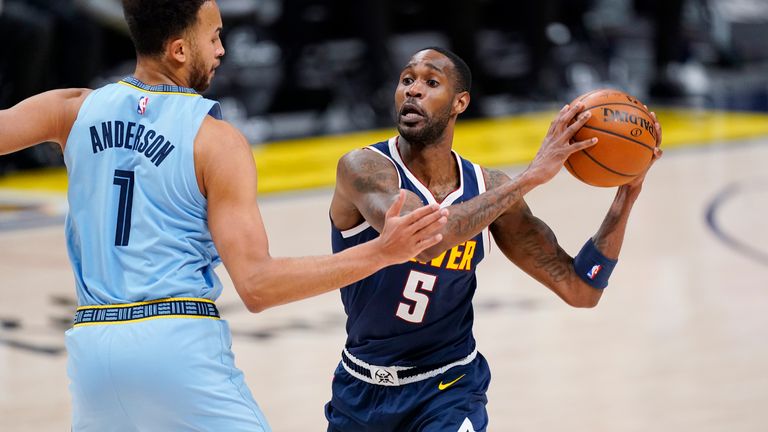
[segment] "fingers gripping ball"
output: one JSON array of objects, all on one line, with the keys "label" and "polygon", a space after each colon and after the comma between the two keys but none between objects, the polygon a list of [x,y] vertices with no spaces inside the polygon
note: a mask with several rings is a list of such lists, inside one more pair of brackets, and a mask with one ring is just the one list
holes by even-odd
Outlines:
[{"label": "fingers gripping ball", "polygon": [[658,140],[653,118],[643,104],[632,96],[618,90],[602,89],[583,94],[571,103],[581,102],[585,105],[584,111],[591,111],[591,117],[575,135],[573,141],[587,140],[593,137],[598,137],[598,144],[572,154],[566,161],[564,166],[576,178],[590,185],[604,187],[613,187],[627,183],[644,172],[652,160]]}]

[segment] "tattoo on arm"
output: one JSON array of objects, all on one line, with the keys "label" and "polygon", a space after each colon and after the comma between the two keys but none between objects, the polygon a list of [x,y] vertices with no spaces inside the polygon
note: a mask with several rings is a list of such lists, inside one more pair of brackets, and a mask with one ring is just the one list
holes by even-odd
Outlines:
[{"label": "tattoo on arm", "polygon": [[356,191],[362,194],[373,192],[381,192],[387,183],[391,178],[391,174],[385,171],[392,165],[383,160],[368,159],[360,163],[360,167],[356,169],[356,173],[362,173],[353,178],[353,184]]},{"label": "tattoo on arm", "polygon": [[491,223],[500,214],[521,198],[521,193],[519,187],[515,187],[511,192],[505,193],[496,189],[487,192],[481,200],[477,198],[462,204],[453,209],[448,224],[447,231],[457,235],[478,232]]},{"label": "tattoo on arm", "polygon": [[456,218],[449,218],[449,223],[446,231],[458,235],[480,231],[491,223],[501,214],[522,198],[522,193],[519,186],[515,186],[513,190],[507,192],[497,189],[502,185],[511,181],[508,175],[499,170],[491,169],[483,169],[486,179],[487,191],[482,199],[475,199],[462,204],[460,208],[452,209],[452,214],[457,214]]},{"label": "tattoo on arm", "polygon": [[484,169],[485,176],[489,179],[486,183],[488,190],[493,189],[510,180],[509,176],[503,172],[499,170],[495,169]]},{"label": "tattoo on arm", "polygon": [[374,173],[366,176],[361,176],[357,177],[353,180],[353,184],[356,191],[361,193],[381,192],[381,186],[384,182],[387,176],[379,173]]},{"label": "tattoo on arm", "polygon": [[544,271],[555,282],[561,282],[566,280],[571,273],[570,265],[571,259],[557,244],[556,238],[553,232],[541,222],[525,231],[519,232],[513,236],[513,241],[523,254],[526,261],[528,260],[532,261],[535,267]]},{"label": "tattoo on arm", "polygon": [[[366,220],[377,229],[381,229],[384,223],[386,211],[397,196],[399,187],[397,173],[394,166],[386,159],[372,151],[364,149],[358,149],[344,155],[339,161],[337,168],[337,176],[336,187],[331,204],[331,217],[336,227],[350,228],[359,224]],[[412,210],[407,201],[404,207],[405,212]]]}]

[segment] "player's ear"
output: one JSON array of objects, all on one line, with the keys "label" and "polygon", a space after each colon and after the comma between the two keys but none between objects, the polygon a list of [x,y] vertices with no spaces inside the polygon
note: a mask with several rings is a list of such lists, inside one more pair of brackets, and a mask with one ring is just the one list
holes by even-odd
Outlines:
[{"label": "player's ear", "polygon": [[458,92],[454,98],[453,110],[457,115],[463,113],[467,109],[470,102],[470,94],[466,91],[461,91],[463,92]]},{"label": "player's ear", "polygon": [[185,63],[189,54],[188,48],[184,38],[176,38],[169,41],[166,46],[166,56],[178,63]]}]

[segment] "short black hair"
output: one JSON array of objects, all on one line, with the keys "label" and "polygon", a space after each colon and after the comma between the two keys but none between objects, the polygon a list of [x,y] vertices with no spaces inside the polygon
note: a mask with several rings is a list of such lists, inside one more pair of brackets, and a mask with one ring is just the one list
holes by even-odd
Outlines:
[{"label": "short black hair", "polygon": [[452,63],[457,74],[456,81],[456,87],[455,89],[457,92],[470,91],[472,83],[472,76],[470,68],[463,59],[453,52],[445,48],[433,46],[421,49],[417,52],[432,50],[440,53],[448,58]]},{"label": "short black hair", "polygon": [[122,0],[124,16],[128,25],[131,38],[134,44],[137,54],[151,56],[159,55],[163,52],[165,44],[170,38],[180,36],[196,22],[198,12],[204,3],[211,0]]}]

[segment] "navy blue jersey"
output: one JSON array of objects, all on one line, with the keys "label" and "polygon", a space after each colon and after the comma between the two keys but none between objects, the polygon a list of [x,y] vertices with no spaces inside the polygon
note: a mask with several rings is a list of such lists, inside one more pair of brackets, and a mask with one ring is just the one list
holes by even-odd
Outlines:
[{"label": "navy blue jersey", "polygon": [[[425,263],[414,260],[385,268],[362,280],[341,289],[341,297],[348,317],[346,326],[347,334],[346,348],[355,357],[368,363],[395,366],[418,366],[439,365],[468,356],[475,348],[475,341],[472,333],[473,317],[472,299],[477,285],[475,270],[489,249],[489,237],[487,227],[480,234]],[[407,168],[400,157],[396,137],[366,148],[390,160],[396,168],[401,188],[414,192],[424,204],[437,203],[432,194]],[[439,204],[444,207],[466,201],[486,191],[481,167],[462,158],[454,152],[460,175],[460,186]],[[332,246],[335,253],[378,237],[379,233],[365,221],[359,226],[342,231],[332,227]]]}]

